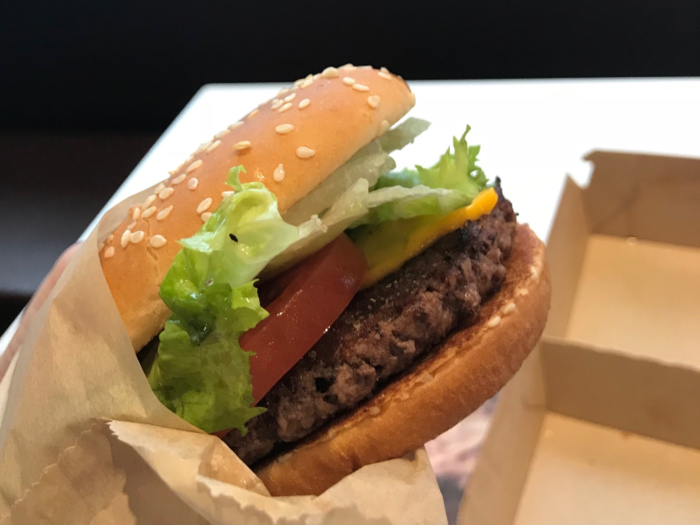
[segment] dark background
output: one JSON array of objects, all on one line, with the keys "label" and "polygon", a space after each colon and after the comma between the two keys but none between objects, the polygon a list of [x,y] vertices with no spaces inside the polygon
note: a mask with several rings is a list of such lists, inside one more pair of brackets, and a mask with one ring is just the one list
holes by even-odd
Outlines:
[{"label": "dark background", "polygon": [[377,1],[352,0],[340,2],[221,1],[193,2],[132,0],[67,2],[6,0],[0,3],[0,260],[0,332],[7,325],[29,297],[60,252],[79,235],[160,134],[203,83],[218,82],[290,81],[333,64],[354,63],[384,65],[410,79],[467,79],[636,76],[700,76],[700,2],[693,0],[649,2],[627,0],[555,1]]}]

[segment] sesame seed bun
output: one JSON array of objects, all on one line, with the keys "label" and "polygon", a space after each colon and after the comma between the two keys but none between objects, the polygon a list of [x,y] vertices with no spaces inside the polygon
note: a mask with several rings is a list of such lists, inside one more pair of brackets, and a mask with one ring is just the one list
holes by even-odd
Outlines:
[{"label": "sesame seed bun", "polygon": [[304,441],[297,443],[291,451],[260,466],[256,472],[273,496],[318,495],[362,466],[402,456],[448,430],[498,392],[516,372],[537,342],[544,328],[550,303],[550,282],[543,244],[527,226],[519,225],[512,252],[507,264],[506,282],[498,293],[485,303],[478,323],[449,337],[442,345],[398,379],[390,383],[366,403],[342,418],[337,418]]},{"label": "sesame seed bun", "polygon": [[222,192],[232,190],[225,184],[229,168],[243,164],[248,173],[241,177],[242,182],[261,181],[275,194],[282,214],[324,180],[361,148],[398,121],[415,104],[415,97],[403,80],[387,72],[369,67],[344,66],[338,69],[328,68],[321,74],[309,76],[296,82],[294,87],[280,92],[276,98],[261,105],[204,144],[174,171],[157,193],[140,206],[132,208],[129,215],[106,242],[100,253],[104,273],[135,350],[139,350],[160,332],[170,312],[158,295],[160,284],[180,248],[178,240],[192,236],[222,200]]}]

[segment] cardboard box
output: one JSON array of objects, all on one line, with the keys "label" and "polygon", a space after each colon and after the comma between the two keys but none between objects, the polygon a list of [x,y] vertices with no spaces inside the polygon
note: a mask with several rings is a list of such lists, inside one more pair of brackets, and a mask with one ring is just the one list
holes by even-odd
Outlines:
[{"label": "cardboard box", "polygon": [[598,151],[587,157],[595,166],[589,187],[581,188],[567,180],[547,247],[553,290],[551,315],[541,343],[502,393],[490,432],[460,510],[460,525],[643,524],[651,523],[700,524],[700,160]]}]

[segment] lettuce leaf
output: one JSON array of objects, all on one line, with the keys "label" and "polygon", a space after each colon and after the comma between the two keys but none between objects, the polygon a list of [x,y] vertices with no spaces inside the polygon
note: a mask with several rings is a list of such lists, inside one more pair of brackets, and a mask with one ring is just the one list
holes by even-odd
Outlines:
[{"label": "lettuce leaf", "polygon": [[402,122],[402,123],[387,131],[377,139],[384,151],[388,153],[399,150],[414,142],[416,138],[430,127],[430,122],[425,120],[411,117]]},{"label": "lettuce leaf", "polygon": [[300,225],[327,211],[333,204],[343,199],[344,194],[360,180],[365,179],[370,187],[377,183],[380,176],[389,172],[397,166],[394,161],[382,147],[378,141],[374,140],[361,149],[349,160],[320,184],[305,197],[290,208],[284,215],[284,220],[292,224]]},{"label": "lettuce leaf", "polygon": [[468,200],[467,205],[486,185],[487,179],[482,169],[477,165],[480,146],[469,146],[466,137],[471,128],[467,126],[466,130],[460,139],[453,138],[453,152],[448,149],[434,166],[427,168],[417,165],[413,171],[408,169],[401,171],[388,173],[380,177],[374,189],[398,186],[406,188],[413,188],[420,185],[435,189],[440,189],[454,190],[460,193]]},{"label": "lettuce leaf", "polygon": [[239,344],[239,336],[269,315],[260,305],[253,280],[270,261],[299,238],[299,229],[286,223],[278,213],[276,197],[260,183],[240,184],[237,176],[244,168],[238,167],[229,171],[229,183],[236,192],[225,199],[197,234],[181,241],[182,247],[161,285],[160,296],[173,313],[160,336],[158,352],[148,374],[149,384],[163,405],[207,433],[234,427],[245,433],[245,422],[265,410],[252,407],[253,401],[249,362],[250,353],[244,351]]},{"label": "lettuce leaf", "polygon": [[264,279],[272,277],[293,266],[321,248],[327,244],[355,222],[368,213],[367,200],[369,193],[369,184],[367,179],[361,178],[354,183],[333,205],[322,217],[315,216],[299,226],[300,235],[298,240],[275,258],[270,263],[263,271],[260,277]]},{"label": "lettuce leaf", "polygon": [[387,174],[397,166],[388,153],[401,149],[414,141],[416,137],[429,128],[430,122],[415,118],[408,118],[403,122],[368,144],[355,153],[344,165],[339,168],[305,197],[290,208],[284,215],[285,221],[295,225],[300,225],[327,211],[332,204],[344,199],[344,194],[361,179],[366,179],[370,188],[376,184],[380,176]]},{"label": "lettuce leaf", "polygon": [[453,153],[448,149],[434,166],[427,168],[418,166],[413,170],[405,170],[382,175],[372,189],[367,204],[369,212],[354,223],[352,228],[367,224],[374,224],[419,216],[444,214],[469,204],[487,184],[487,179],[482,169],[476,164],[480,146],[469,146],[465,138],[471,127],[468,127],[460,139],[453,138]]}]

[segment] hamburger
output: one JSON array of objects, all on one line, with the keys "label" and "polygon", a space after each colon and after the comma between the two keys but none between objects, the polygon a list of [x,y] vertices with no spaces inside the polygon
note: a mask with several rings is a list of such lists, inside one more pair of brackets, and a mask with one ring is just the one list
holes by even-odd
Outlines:
[{"label": "hamburger", "polygon": [[131,208],[126,218],[100,248],[101,265],[119,311],[154,393],[166,407],[203,431],[217,435],[258,474],[273,495],[318,494],[364,465],[402,456],[452,427],[495,393],[514,375],[541,335],[549,307],[549,278],[542,243],[526,225],[521,225],[497,178],[490,182],[478,164],[479,147],[468,144],[466,131],[432,166],[398,171],[390,153],[409,145],[429,124],[418,119],[401,120],[415,104],[415,97],[402,78],[382,69],[346,65],[302,78],[203,144],[142,203]]}]

